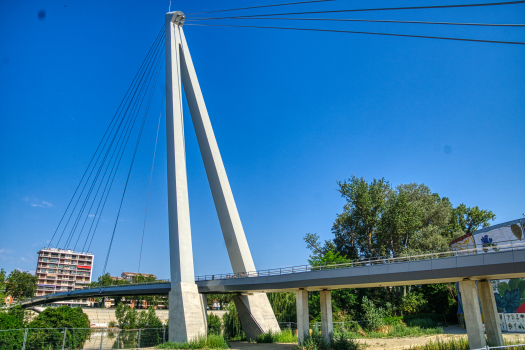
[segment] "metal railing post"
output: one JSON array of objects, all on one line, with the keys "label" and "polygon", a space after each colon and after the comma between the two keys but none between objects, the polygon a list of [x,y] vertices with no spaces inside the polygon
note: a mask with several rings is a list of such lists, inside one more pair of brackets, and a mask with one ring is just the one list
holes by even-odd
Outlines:
[{"label": "metal railing post", "polygon": [[120,329],[118,329],[117,338],[117,349],[119,349],[120,345],[119,347],[120,343],[119,345],[120,339]]},{"label": "metal railing post", "polygon": [[22,349],[23,350],[25,350],[27,338],[28,328],[25,329],[23,344]]},{"label": "metal railing post", "polygon": [[140,350],[140,346],[141,334],[141,329],[139,329],[138,342],[138,347]]},{"label": "metal railing post", "polygon": [[62,346],[62,350],[64,350],[65,346],[66,337],[67,331],[67,327],[65,327],[64,330],[64,334]]},{"label": "metal railing post", "polygon": [[165,331],[166,327],[163,327],[163,345],[165,342]]},{"label": "metal railing post", "polygon": [[98,349],[102,350],[103,340],[104,333],[104,329],[102,329],[101,334],[100,348]]}]

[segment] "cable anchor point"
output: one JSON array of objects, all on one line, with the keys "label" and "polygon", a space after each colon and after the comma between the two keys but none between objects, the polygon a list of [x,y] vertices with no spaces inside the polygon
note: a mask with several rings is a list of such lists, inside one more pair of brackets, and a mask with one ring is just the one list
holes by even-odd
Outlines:
[{"label": "cable anchor point", "polygon": [[171,20],[171,22],[181,27],[183,26],[185,20],[185,16],[183,12],[181,11],[175,11]]}]

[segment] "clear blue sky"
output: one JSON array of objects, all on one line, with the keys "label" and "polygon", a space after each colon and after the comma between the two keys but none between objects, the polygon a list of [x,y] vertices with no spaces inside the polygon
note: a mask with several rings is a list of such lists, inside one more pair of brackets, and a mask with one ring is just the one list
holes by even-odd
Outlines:
[{"label": "clear blue sky", "polygon": [[[495,211],[497,223],[520,218],[525,211],[525,46],[344,34],[232,28],[185,26],[185,32],[228,175],[257,268],[261,269],[305,264],[309,253],[302,239],[306,233],[317,233],[328,240],[332,221],[345,203],[336,190],[336,181],[355,175],[370,180],[383,177],[393,184],[420,182],[453,202]],[[164,20],[170,1],[1,1],[0,10],[0,268],[34,271],[37,251],[48,242],[100,138]],[[137,269],[149,176],[164,79],[161,74],[128,189],[107,271],[114,275]],[[187,108],[185,107],[189,193],[196,275],[231,272],[231,269]],[[141,271],[169,278],[165,129],[163,116],[153,180]],[[506,23],[524,23],[525,4],[485,8],[427,10],[345,14],[339,18],[361,18]],[[433,25],[358,23],[341,24],[293,23],[294,26],[525,41],[525,28],[442,27]],[[101,273],[123,184],[122,180],[114,190],[91,250],[95,255],[94,277]],[[357,1],[341,0],[328,3],[243,12],[242,14],[446,3],[439,1]],[[170,9],[187,13],[279,2],[273,1],[187,1],[173,1]],[[474,3],[470,0],[452,0],[447,3]],[[255,24],[263,21],[230,22],[236,24]],[[268,25],[287,25],[273,20]],[[37,16],[44,9],[44,19]]]}]

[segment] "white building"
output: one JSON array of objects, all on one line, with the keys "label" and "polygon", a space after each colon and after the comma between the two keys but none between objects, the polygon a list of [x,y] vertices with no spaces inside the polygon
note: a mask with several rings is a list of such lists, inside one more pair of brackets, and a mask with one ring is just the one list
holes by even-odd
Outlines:
[{"label": "white building", "polygon": [[[50,294],[70,291],[87,287],[91,281],[94,256],[93,254],[84,252],[77,252],[55,248],[44,248],[38,252],[38,258],[36,271],[37,281],[37,290],[34,296],[44,296]],[[86,299],[81,300],[75,300],[53,303],[53,305],[87,306],[91,303]]]}]

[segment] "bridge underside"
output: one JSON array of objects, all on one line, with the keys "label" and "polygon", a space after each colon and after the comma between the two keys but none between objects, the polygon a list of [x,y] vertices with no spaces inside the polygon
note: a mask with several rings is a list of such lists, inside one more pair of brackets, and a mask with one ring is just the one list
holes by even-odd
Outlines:
[{"label": "bridge underside", "polygon": [[[404,262],[305,272],[268,276],[222,279],[196,282],[200,293],[242,293],[295,291],[302,289],[310,291],[329,290],[348,288],[360,288],[392,286],[429,284],[461,281],[465,279],[476,280],[493,280],[525,277],[525,250],[516,250],[512,251],[494,252],[485,254],[467,255],[435,259]],[[22,306],[27,307],[67,300],[98,297],[113,297],[135,295],[155,295],[168,294],[171,289],[171,283],[160,283],[145,285],[132,285],[79,290],[66,293],[59,293],[37,298],[29,299],[23,302]]]}]

